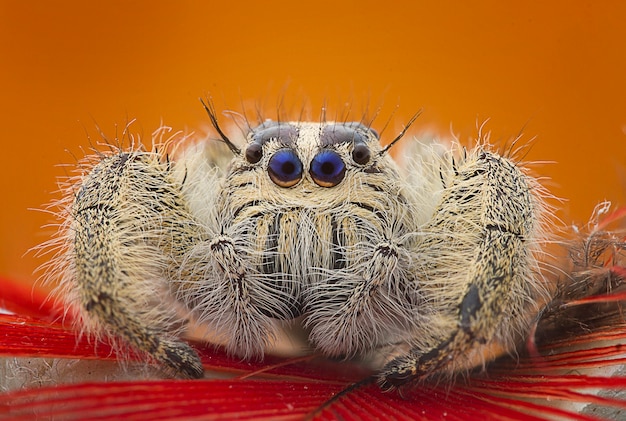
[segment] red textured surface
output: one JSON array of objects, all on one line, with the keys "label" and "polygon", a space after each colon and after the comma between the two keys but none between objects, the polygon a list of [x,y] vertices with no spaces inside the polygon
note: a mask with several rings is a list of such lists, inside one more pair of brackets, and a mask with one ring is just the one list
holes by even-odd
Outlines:
[{"label": "red textured surface", "polygon": [[[592,390],[626,390],[626,378],[569,374],[580,368],[601,368],[625,363],[626,354],[620,345],[578,351],[560,352],[552,356],[499,364],[490,368],[488,378],[479,377],[471,378],[468,384],[461,383],[448,387],[412,387],[398,392],[384,393],[372,382],[351,386],[355,382],[363,379],[366,373],[346,363],[333,363],[325,361],[293,361],[271,357],[262,362],[242,362],[228,357],[219,348],[199,347],[206,370],[217,370],[240,376],[231,379],[188,381],[173,380],[85,383],[16,391],[0,394],[0,419],[27,420],[40,418],[94,420],[139,419],[302,419],[306,417],[317,419],[490,419],[530,420],[559,417],[584,420],[592,419],[555,406],[555,402],[593,403],[626,410],[626,402],[593,394]],[[18,316],[7,315],[0,317],[0,355],[15,356],[112,359],[116,356],[102,344],[95,345],[56,324]],[[626,327],[615,330],[609,329],[589,336],[588,341],[626,340]],[[251,379],[241,375],[258,372]]]},{"label": "red textured surface", "polygon": [[62,312],[55,306],[53,301],[47,299],[47,293],[29,284],[25,284],[5,277],[0,277],[0,309],[8,310],[14,313],[29,316],[38,317],[44,319],[53,319]]}]

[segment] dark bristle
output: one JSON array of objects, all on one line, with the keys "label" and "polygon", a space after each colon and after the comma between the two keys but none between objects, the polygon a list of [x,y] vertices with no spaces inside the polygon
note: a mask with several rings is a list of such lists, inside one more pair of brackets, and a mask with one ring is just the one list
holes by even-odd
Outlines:
[{"label": "dark bristle", "polygon": [[212,125],[220,136],[222,140],[229,148],[234,154],[239,155],[241,154],[241,149],[231,142],[229,138],[224,133],[219,125],[216,114],[213,104],[210,100],[206,102],[200,97],[200,101],[205,109],[210,119]]},{"label": "dark bristle", "polygon": [[398,136],[394,139],[385,147],[381,150],[380,155],[381,156],[387,153],[406,133],[410,127],[421,114],[423,110],[418,110],[408,122]]}]

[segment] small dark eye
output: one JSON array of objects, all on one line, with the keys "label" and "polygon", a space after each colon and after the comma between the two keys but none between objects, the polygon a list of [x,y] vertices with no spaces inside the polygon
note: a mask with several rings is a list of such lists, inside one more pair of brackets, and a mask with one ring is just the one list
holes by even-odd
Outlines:
[{"label": "small dark eye", "polygon": [[295,152],[290,149],[280,149],[271,157],[268,166],[268,172],[272,181],[279,186],[284,187],[291,187],[298,183],[302,177],[302,164]]},{"label": "small dark eye", "polygon": [[258,143],[251,143],[247,148],[245,154],[246,159],[249,163],[254,164],[259,162],[263,154],[262,147],[262,145]]},{"label": "small dark eye", "polygon": [[370,159],[370,151],[368,146],[364,143],[355,143],[352,153],[352,157],[354,161],[358,164],[364,165],[368,163]]},{"label": "small dark eye", "polygon": [[310,171],[309,171],[315,183],[322,187],[332,187],[337,185],[343,180],[345,173],[345,165],[338,153],[331,150],[323,150],[316,155],[311,162]]}]

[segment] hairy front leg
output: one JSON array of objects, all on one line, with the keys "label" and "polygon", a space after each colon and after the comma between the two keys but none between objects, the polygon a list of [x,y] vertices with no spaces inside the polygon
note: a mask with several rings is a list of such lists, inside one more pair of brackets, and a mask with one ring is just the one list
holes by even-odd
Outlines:
[{"label": "hairy front leg", "polygon": [[384,388],[396,387],[412,380],[421,380],[437,374],[452,375],[494,358],[497,353],[510,350],[525,332],[529,319],[536,311],[535,302],[544,291],[533,250],[541,234],[542,204],[536,183],[509,160],[489,151],[479,148],[446,171],[442,168],[443,195],[432,219],[423,229],[423,238],[416,250],[416,255],[425,261],[420,286],[433,310],[429,322],[417,331],[410,352],[389,362],[383,370],[380,381]]},{"label": "hairy front leg", "polygon": [[179,338],[185,320],[170,291],[171,277],[181,257],[199,237],[199,227],[189,214],[181,194],[181,185],[167,160],[157,152],[121,151],[112,155],[100,155],[99,160],[75,189],[74,199],[69,209],[65,253],[59,258],[66,261],[67,269],[62,277],[64,292],[79,310],[79,320],[87,325],[87,329],[97,333],[105,332],[121,338],[133,347],[147,353],[170,369],[174,375],[195,378],[203,376],[202,365],[195,351]]}]

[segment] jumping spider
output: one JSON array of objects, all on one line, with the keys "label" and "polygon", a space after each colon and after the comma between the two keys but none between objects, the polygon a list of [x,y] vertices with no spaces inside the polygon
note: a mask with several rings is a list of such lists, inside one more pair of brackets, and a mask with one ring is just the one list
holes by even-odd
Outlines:
[{"label": "jumping spider", "polygon": [[196,143],[171,154],[156,146],[151,152],[133,147],[87,157],[82,172],[71,181],[64,200],[55,258],[50,265],[49,276],[60,280],[60,287],[69,304],[79,309],[79,321],[91,331],[110,333],[158,361],[178,377],[201,378],[204,370],[196,352],[179,337],[188,318],[218,333],[230,353],[245,358],[261,357],[278,332],[287,324],[298,323],[306,330],[311,347],[329,357],[352,357],[378,351],[386,357],[378,378],[383,389],[436,376],[452,376],[513,349],[524,335],[546,289],[537,262],[545,216],[542,187],[509,157],[497,153],[484,140],[470,150],[412,143],[404,151],[405,166],[396,164],[373,129],[359,122],[265,122],[250,130],[241,149],[221,131],[212,105],[205,105],[214,126],[234,156],[226,167],[220,163],[219,143]]}]

